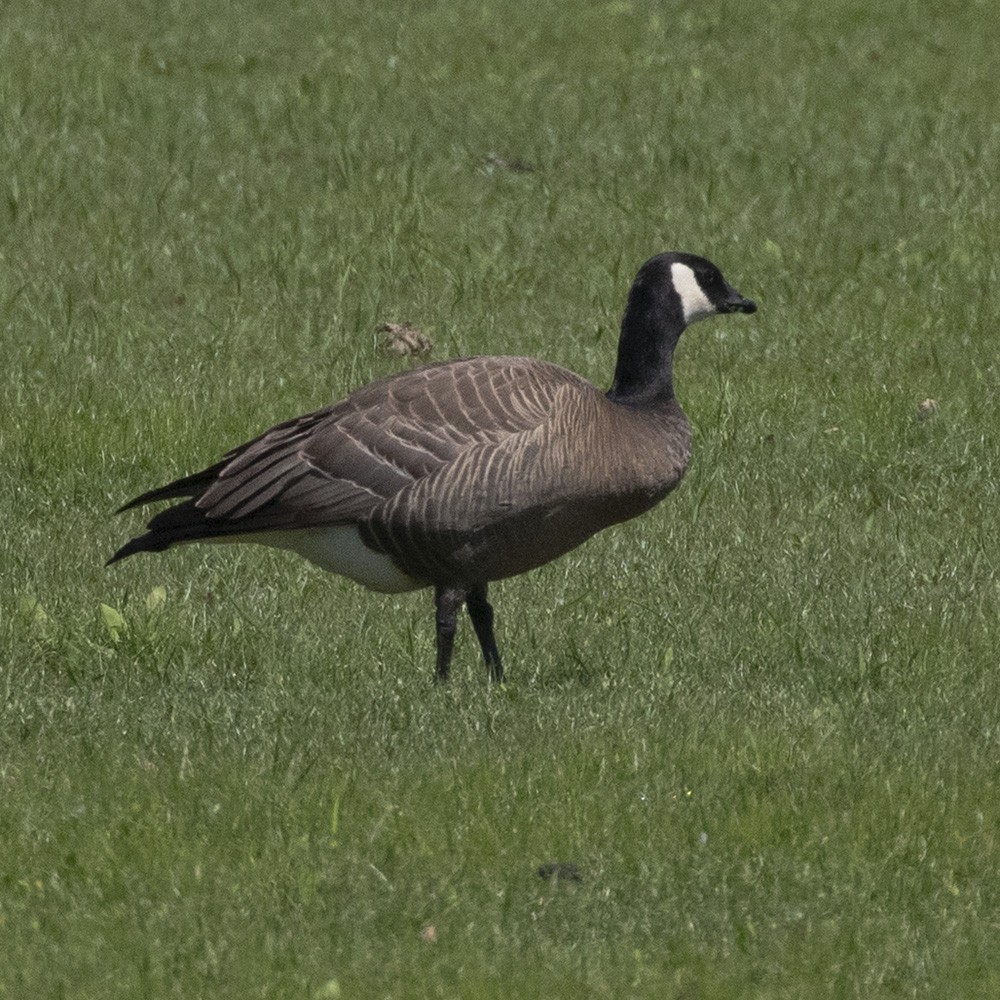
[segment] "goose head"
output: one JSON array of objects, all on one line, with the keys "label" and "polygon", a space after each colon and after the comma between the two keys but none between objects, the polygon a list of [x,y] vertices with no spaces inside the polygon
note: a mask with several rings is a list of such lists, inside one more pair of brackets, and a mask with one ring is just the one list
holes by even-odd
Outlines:
[{"label": "goose head", "polygon": [[653,257],[640,268],[631,286],[622,322],[615,378],[608,395],[616,401],[633,404],[660,403],[673,399],[672,370],[673,352],[682,333],[690,324],[714,315],[734,313],[754,313],[758,307],[753,300],[745,297],[726,280],[717,266],[703,257],[683,252],[666,252]]}]

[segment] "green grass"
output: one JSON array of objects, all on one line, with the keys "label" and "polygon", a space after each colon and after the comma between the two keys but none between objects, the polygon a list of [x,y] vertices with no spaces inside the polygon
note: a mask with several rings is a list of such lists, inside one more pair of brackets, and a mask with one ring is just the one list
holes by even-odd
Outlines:
[{"label": "green grass", "polygon": [[[0,382],[0,566],[0,997],[517,997],[796,998],[994,997],[1000,993],[1000,768],[997,294],[1000,134],[992,3],[743,3],[489,6],[482,4],[173,4],[25,0],[0,12],[0,313],[5,376]],[[547,356],[607,385],[626,287],[646,256],[675,247],[709,255],[761,312],[694,328],[678,350],[677,388],[695,426],[695,460],[684,486],[651,516],[603,534],[563,560],[494,589],[509,685],[490,688],[465,622],[449,688],[433,688],[433,617],[428,596],[378,597],[267,550],[194,548],[105,570],[102,562],[142,521],[110,512],[136,492],[199,467],[273,422],[313,408],[405,363],[378,351],[377,324],[408,319],[433,336],[436,359],[472,352]],[[542,881],[536,870],[551,860],[577,864],[582,881]],[[531,173],[496,168],[490,156],[532,163]]]}]

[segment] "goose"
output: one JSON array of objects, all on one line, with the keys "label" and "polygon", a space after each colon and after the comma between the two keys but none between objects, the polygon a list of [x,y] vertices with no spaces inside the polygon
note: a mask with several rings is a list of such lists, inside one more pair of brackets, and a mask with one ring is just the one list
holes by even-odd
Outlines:
[{"label": "goose", "polygon": [[112,554],[108,566],[138,552],[158,552],[190,542],[252,542],[292,551],[324,569],[384,593],[434,588],[437,682],[448,680],[459,610],[465,605],[491,679],[504,680],[487,589],[490,583],[532,570],[570,551],[600,530],[649,511],[680,483],[691,457],[691,427],[674,394],[672,366],[676,343],[689,324],[716,314],[756,312],[756,304],[731,286],[712,262],[690,253],[670,252],[651,257],[638,271],[626,300],[612,385],[606,393],[563,366],[529,357],[483,356],[433,363],[375,381],[330,406],[279,424],[227,453],[210,467],[134,497],[116,513],[158,501],[181,500],[152,517],[145,531]]}]

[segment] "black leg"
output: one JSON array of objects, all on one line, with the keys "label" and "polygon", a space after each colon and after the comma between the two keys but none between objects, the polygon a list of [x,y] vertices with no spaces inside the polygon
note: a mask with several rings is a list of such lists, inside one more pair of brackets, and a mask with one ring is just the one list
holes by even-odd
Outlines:
[{"label": "black leg", "polygon": [[482,584],[472,588],[466,595],[467,608],[479,642],[487,668],[493,681],[502,682],[504,678],[502,665],[494,634],[494,611],[487,599],[487,584]]},{"label": "black leg", "polygon": [[465,599],[465,590],[456,588],[435,587],[437,659],[436,682],[441,683],[448,680],[457,623],[457,614]]}]

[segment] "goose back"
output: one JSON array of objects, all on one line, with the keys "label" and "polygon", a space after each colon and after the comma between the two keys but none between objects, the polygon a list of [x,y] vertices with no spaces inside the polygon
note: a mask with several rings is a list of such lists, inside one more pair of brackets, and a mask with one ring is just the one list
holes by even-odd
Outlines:
[{"label": "goose back", "polygon": [[147,533],[115,556],[197,540],[254,541],[288,548],[286,533],[354,524],[368,548],[386,555],[416,586],[453,580],[488,581],[524,572],[568,551],[599,530],[648,510],[679,482],[689,459],[690,439],[687,421],[675,400],[655,411],[615,404],[588,381],[559,365],[524,357],[477,357],[425,366],[372,383],[332,406],[281,424],[226,455],[212,467],[136,498],[129,506],[187,495],[188,501],[162,511],[150,521]]}]

